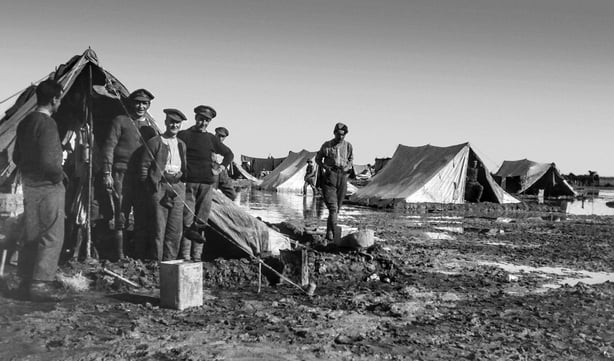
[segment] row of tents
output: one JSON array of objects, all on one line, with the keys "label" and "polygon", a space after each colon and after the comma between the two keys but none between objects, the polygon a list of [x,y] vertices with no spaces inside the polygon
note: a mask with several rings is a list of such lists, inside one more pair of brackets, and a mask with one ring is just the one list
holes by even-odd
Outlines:
[{"label": "row of tents", "polygon": [[[483,188],[480,202],[507,203],[519,203],[518,199],[510,194],[525,195],[537,195],[541,193],[544,197],[575,196],[575,192],[557,169],[554,163],[539,163],[528,160],[505,161],[496,173],[491,173],[468,142],[447,147],[441,147],[429,145],[414,147],[399,145],[392,157],[375,159],[379,169],[366,185],[358,189],[354,187],[349,188],[350,199],[358,203],[380,206],[399,202],[414,203],[449,203],[460,204],[465,202],[466,175],[468,167],[477,162],[478,170],[478,181]],[[283,192],[297,192],[302,190],[307,161],[315,158],[315,153],[304,150],[297,153],[292,152],[257,185],[262,189]],[[353,170],[355,174],[364,174],[371,171],[366,167]]]},{"label": "row of tents", "polygon": [[[422,202],[445,203],[464,203],[467,168],[476,161],[479,167],[478,181],[484,188],[480,201],[500,203],[516,203],[520,201],[509,193],[535,193],[543,188],[546,196],[573,195],[573,190],[561,176],[554,164],[539,164],[527,160],[506,162],[493,176],[468,142],[447,147],[440,147],[429,145],[414,147],[399,145],[392,157],[376,159],[373,166],[356,165],[353,170],[354,177],[371,178],[366,185],[358,189],[349,184],[348,191],[351,199],[362,204],[384,204],[398,202],[417,203]],[[105,140],[112,117],[126,112],[124,104],[130,92],[117,78],[100,66],[96,54],[89,48],[82,55],[74,56],[66,63],[59,66],[49,75],[63,86],[64,92],[62,104],[56,116],[63,144],[67,150],[65,167],[73,182],[67,192],[67,203],[70,207],[69,216],[74,224],[87,225],[89,219],[94,219],[91,202],[95,197],[96,176],[101,168],[99,146]],[[240,161],[234,162],[231,173],[236,177],[246,178],[262,189],[280,191],[301,191],[308,158],[314,160],[316,152],[304,150],[297,153],[291,152],[284,158],[261,158],[242,156]],[[16,178],[15,166],[11,162],[17,124],[36,106],[35,86],[31,85],[22,92],[0,121],[0,191],[8,193],[15,189]],[[263,172],[268,174],[261,179],[255,177]],[[150,125],[157,129],[155,122],[150,118]],[[218,225],[218,229],[226,228]]]}]

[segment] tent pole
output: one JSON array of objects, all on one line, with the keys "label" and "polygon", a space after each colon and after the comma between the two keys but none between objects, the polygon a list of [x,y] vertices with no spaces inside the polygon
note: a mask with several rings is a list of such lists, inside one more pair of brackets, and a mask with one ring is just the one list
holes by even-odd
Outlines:
[{"label": "tent pole", "polygon": [[92,158],[93,150],[93,115],[92,110],[93,106],[92,81],[92,68],[90,63],[88,69],[89,70],[88,93],[88,125],[89,129],[88,140],[88,146],[89,150],[88,159],[88,179],[87,202],[86,232],[87,241],[86,242],[86,259],[91,257],[92,254],[91,249],[92,242],[91,233],[91,215],[92,193],[92,188],[93,184],[92,180],[93,164],[93,156]]}]

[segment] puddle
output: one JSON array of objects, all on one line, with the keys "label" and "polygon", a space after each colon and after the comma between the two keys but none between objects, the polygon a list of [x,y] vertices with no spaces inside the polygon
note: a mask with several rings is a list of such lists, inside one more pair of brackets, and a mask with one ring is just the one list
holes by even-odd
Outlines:
[{"label": "puddle", "polygon": [[577,215],[605,215],[607,216],[614,215],[614,208],[608,205],[614,200],[614,190],[600,190],[598,197],[590,197],[583,199],[578,199],[571,201],[561,201],[561,209],[568,214]]},{"label": "puddle", "polygon": [[543,285],[544,288],[557,288],[566,285],[573,286],[580,282],[587,284],[598,284],[608,282],[614,282],[614,273],[606,272],[594,272],[583,270],[572,270],[567,268],[557,267],[535,267],[494,262],[480,261],[477,264],[496,266],[501,268],[508,272],[522,278],[522,273],[543,273],[558,276],[563,276],[564,278],[557,280],[556,283]]}]

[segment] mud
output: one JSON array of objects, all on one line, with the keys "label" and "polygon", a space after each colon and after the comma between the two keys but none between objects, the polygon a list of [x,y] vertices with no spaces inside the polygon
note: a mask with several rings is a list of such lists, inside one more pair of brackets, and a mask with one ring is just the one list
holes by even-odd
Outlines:
[{"label": "mud", "polygon": [[[312,298],[285,281],[273,286],[264,277],[258,294],[258,263],[247,259],[204,262],[204,306],[182,311],[163,309],[158,306],[158,264],[130,260],[113,263],[92,261],[64,264],[61,270],[66,275],[81,273],[91,280],[90,291],[72,294],[59,303],[34,303],[13,298],[16,284],[13,267],[8,267],[9,275],[3,279],[0,301],[0,360],[14,360],[408,360],[614,360],[614,283],[559,285],[566,276],[541,272],[510,273],[495,265],[500,262],[533,267],[547,266],[595,272],[614,272],[614,219],[607,217],[561,217],[546,213],[504,218],[474,216],[469,218],[415,218],[384,211],[366,216],[354,214],[343,221],[348,228],[368,227],[375,230],[376,244],[367,250],[345,250],[323,244],[316,223],[293,222],[273,225],[308,248],[311,279],[318,285]],[[105,267],[140,285],[135,289],[103,273]]]}]

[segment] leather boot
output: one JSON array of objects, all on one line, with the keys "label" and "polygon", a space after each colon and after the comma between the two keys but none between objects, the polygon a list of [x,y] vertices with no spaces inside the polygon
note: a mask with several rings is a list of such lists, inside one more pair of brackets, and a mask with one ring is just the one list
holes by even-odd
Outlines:
[{"label": "leather boot", "polygon": [[124,259],[125,257],[124,252],[124,248],[123,231],[121,230],[115,230],[114,233],[113,237],[115,244],[115,249],[118,260]]}]

